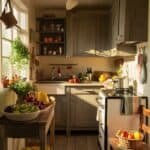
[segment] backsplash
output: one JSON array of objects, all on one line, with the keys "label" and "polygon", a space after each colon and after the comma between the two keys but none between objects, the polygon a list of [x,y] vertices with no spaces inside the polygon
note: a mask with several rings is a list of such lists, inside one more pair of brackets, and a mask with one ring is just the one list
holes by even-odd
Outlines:
[{"label": "backsplash", "polygon": [[[45,56],[43,57],[39,57],[38,77],[39,80],[47,80],[51,78],[53,74],[55,74],[59,72],[64,76],[71,74],[71,75],[76,74],[77,74],[80,72],[86,72],[86,71],[88,67],[92,68],[92,71],[110,71],[114,72],[116,68],[115,69],[114,60],[113,58],[91,57],[72,57],[68,58],[64,57],[53,57]],[[72,64],[70,65],[64,65],[62,64]],[[61,64],[59,65],[54,65],[52,64]],[[72,68],[67,68],[70,66]]]}]

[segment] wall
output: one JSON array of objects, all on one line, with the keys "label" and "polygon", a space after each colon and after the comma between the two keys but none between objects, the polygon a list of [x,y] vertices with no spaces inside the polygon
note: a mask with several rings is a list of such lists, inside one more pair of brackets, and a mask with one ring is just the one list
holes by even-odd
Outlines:
[{"label": "wall", "polygon": [[[70,73],[72,74],[76,74],[83,71],[84,72],[86,71],[87,67],[92,67],[92,70],[95,71],[95,70],[100,71],[114,71],[115,69],[114,63],[114,59],[112,58],[94,57],[72,57],[68,58],[64,57],[59,57],[41,56],[43,57],[39,57],[40,61],[39,68],[41,74],[40,75],[41,78],[44,79],[49,79],[51,74],[52,68],[53,67],[49,65],[52,64],[78,64],[74,66],[73,67],[71,71],[70,69]],[[63,74],[65,74],[66,68],[61,67]]]}]

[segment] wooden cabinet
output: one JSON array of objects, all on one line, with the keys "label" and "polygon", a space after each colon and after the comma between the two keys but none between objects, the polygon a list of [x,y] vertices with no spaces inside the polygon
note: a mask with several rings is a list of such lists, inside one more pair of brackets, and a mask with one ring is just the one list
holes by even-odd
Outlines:
[{"label": "wooden cabinet", "polygon": [[94,95],[73,95],[71,98],[71,129],[79,129],[83,130],[88,129],[97,129],[98,127],[98,122],[96,120],[96,116],[97,108],[95,104],[94,105],[96,98],[96,96]]},{"label": "wooden cabinet", "polygon": [[112,10],[112,46],[115,47],[117,43],[118,44],[122,43],[129,44],[139,42],[143,42],[147,41],[147,37],[148,21],[148,0],[115,0],[113,1]]},{"label": "wooden cabinet", "polygon": [[96,55],[96,51],[103,50],[107,49],[108,43],[108,32],[109,18],[109,14],[105,12],[104,14],[103,14],[98,11],[97,11],[91,10],[93,11],[77,11],[69,13],[67,17],[68,23],[67,21],[68,27],[67,35],[68,45],[68,50],[70,51],[69,55],[75,55],[73,56],[82,55]]},{"label": "wooden cabinet", "polygon": [[42,18],[37,18],[37,31],[39,36],[38,38],[37,45],[37,49],[40,50],[36,53],[39,55],[50,55],[54,56],[61,55],[65,55],[66,46],[66,42],[65,31],[66,33],[65,19],[63,18],[48,17],[44,17]]},{"label": "wooden cabinet", "polygon": [[62,129],[66,129],[67,123],[67,99],[65,95],[56,95],[55,98],[56,96],[56,101],[55,116],[55,123],[56,129],[59,129],[57,130]]},{"label": "wooden cabinet", "polygon": [[[73,130],[87,130],[85,129],[93,130],[97,130],[98,128],[98,122],[96,120],[97,106],[96,102],[97,92],[95,93],[93,93],[94,90],[98,90],[100,88],[94,89],[96,88],[88,88],[88,90],[85,86],[84,88],[79,87],[77,88],[71,88],[70,105],[70,119],[71,117],[70,124],[70,129]],[[73,92],[73,90],[75,91],[77,92]],[[91,92],[92,90],[92,94]]]}]

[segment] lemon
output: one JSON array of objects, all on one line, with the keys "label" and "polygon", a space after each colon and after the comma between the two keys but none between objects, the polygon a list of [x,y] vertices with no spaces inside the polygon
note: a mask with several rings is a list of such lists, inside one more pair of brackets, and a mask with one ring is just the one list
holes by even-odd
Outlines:
[{"label": "lemon", "polygon": [[134,133],[134,137],[136,140],[140,140],[141,136],[139,131],[135,131]]}]

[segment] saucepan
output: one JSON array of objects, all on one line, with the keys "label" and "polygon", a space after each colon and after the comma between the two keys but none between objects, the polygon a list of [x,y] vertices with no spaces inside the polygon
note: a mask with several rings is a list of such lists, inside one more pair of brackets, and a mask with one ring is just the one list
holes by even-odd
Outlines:
[{"label": "saucepan", "polygon": [[126,77],[119,77],[113,80],[113,88],[115,89],[128,88],[129,87],[128,78]]}]

